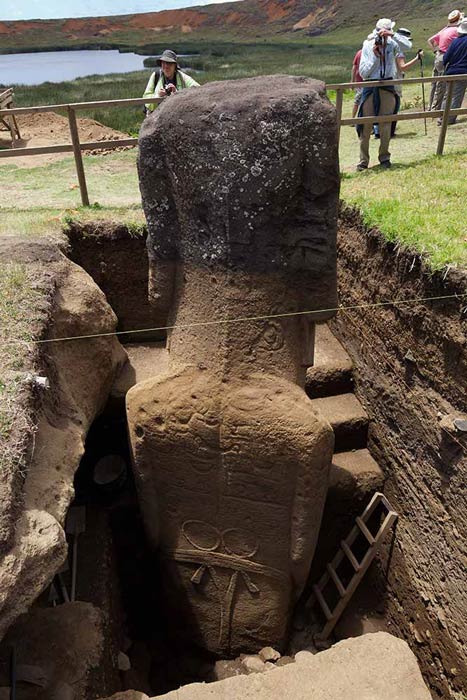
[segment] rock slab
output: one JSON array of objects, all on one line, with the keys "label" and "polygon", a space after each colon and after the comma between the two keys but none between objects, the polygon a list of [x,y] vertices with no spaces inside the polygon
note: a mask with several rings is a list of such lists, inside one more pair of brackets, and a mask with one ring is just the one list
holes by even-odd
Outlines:
[{"label": "rock slab", "polygon": [[302,653],[300,661],[265,673],[234,677],[211,684],[192,684],[162,696],[158,696],[152,700],[258,700],[344,700],[423,700],[431,700],[431,695],[423,680],[414,655],[405,641],[383,632],[378,632],[338,643],[330,649],[315,655]]}]

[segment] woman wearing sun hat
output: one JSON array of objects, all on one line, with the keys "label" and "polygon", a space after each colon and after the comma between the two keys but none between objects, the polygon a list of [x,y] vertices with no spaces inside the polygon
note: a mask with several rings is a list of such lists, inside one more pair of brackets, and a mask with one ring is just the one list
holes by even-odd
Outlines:
[{"label": "woman wearing sun hat", "polygon": [[[187,74],[180,70],[178,63],[178,57],[174,51],[167,49],[162,54],[157,61],[161,71],[152,73],[145,90],[143,97],[163,97],[171,95],[180,90],[200,86],[197,82]],[[154,110],[156,104],[147,104],[146,109],[150,112]]]},{"label": "woman wearing sun hat", "polygon": [[[458,25],[465,18],[460,10],[452,10],[448,16],[448,24],[436,34],[428,39],[428,44],[435,52],[433,77],[444,75],[444,69],[443,56],[448,49],[451,43],[458,35]],[[433,82],[430,97],[430,110],[436,110],[441,108],[446,86],[445,82]]]},{"label": "woman wearing sun hat", "polygon": [[[443,57],[446,75],[458,75],[467,74],[467,17],[461,21],[458,27],[458,37],[453,40]],[[451,107],[454,109],[461,108],[467,86],[467,80],[454,81],[452,94]],[[449,124],[454,124],[456,121],[456,116],[449,117]],[[445,97],[441,108],[444,109],[446,101]]]}]

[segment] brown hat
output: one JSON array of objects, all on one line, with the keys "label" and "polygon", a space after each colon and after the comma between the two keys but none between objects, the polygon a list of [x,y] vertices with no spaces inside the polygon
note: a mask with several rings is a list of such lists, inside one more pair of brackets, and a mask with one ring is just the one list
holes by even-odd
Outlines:
[{"label": "brown hat", "polygon": [[169,63],[173,63],[177,64],[178,62],[177,56],[175,52],[171,50],[165,50],[162,54],[157,60],[158,65],[160,66],[162,61]]}]

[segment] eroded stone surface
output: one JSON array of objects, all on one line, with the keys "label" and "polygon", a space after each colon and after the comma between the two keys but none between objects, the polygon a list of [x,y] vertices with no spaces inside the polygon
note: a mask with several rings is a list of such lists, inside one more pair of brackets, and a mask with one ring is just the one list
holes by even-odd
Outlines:
[{"label": "eroded stone surface", "polygon": [[[150,295],[155,308],[167,313],[172,330],[168,342],[169,361],[166,373],[132,388],[126,399],[137,483],[145,522],[153,546],[161,551],[165,599],[173,633],[225,656],[282,643],[291,606],[304,585],[313,554],[326,493],[333,439],[329,424],[317,418],[303,390],[306,368],[312,362],[311,343],[314,320],[331,315],[324,311],[311,318],[276,315],[335,307],[335,237],[338,183],[335,115],[321,84],[307,79],[278,76],[215,84],[176,96],[146,121],[141,131],[139,167],[143,203],[149,227]],[[267,319],[239,323],[209,322],[268,315]]]},{"label": "eroded stone surface", "polygon": [[[16,478],[16,489],[0,490],[1,511],[9,517],[3,528],[10,531],[2,544],[0,562],[0,637],[19,614],[25,612],[58,570],[66,557],[67,549],[63,527],[67,510],[73,495],[73,478],[84,450],[84,441],[90,425],[105,403],[117,369],[125,355],[116,337],[105,337],[53,343],[39,348],[34,359],[34,372],[47,378],[49,388],[30,388],[31,411],[29,428],[34,435],[29,452],[19,466],[21,479]],[[0,245],[1,261],[33,266],[38,279],[47,278],[49,297],[44,294],[42,302],[46,308],[41,329],[30,329],[39,336],[58,338],[113,332],[118,322],[103,294],[88,275],[64,256],[57,246],[41,242],[23,244],[17,242],[4,251]]]}]

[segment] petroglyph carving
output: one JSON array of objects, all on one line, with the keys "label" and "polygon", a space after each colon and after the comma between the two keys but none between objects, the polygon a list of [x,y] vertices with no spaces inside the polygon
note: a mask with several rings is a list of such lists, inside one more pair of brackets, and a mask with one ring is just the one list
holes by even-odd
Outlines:
[{"label": "petroglyph carving", "polygon": [[[338,181],[335,116],[321,84],[307,79],[274,75],[269,82],[261,79],[214,84],[174,96],[147,119],[141,133],[139,169],[144,206],[149,228],[150,297],[175,327],[168,336],[169,364],[167,374],[130,390],[127,403],[137,486],[145,524],[154,549],[160,552],[164,605],[170,614],[173,635],[193,641],[218,654],[231,654],[282,644],[292,606],[303,588],[313,554],[324,503],[333,442],[332,431],[313,412],[303,390],[305,367],[312,362],[314,321],[330,317],[331,313],[320,311],[311,317],[293,313],[336,307],[335,251]],[[239,323],[225,319],[271,317]]]}]

